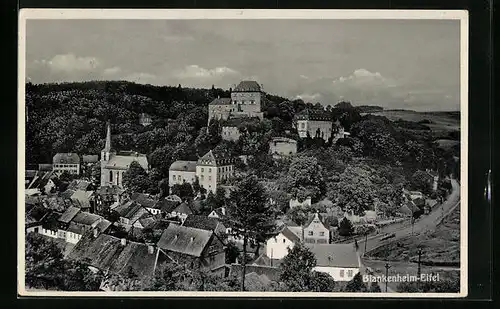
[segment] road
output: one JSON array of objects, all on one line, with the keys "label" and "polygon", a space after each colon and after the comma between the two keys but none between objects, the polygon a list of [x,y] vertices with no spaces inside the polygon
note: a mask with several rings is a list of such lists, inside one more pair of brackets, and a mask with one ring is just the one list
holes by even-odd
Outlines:
[{"label": "road", "polygon": [[[394,241],[404,237],[412,235],[412,228],[415,235],[423,231],[426,231],[430,229],[434,229],[441,220],[444,214],[444,217],[451,212],[454,208],[460,206],[460,186],[455,179],[451,179],[452,191],[445,202],[440,206],[434,208],[433,211],[426,215],[424,215],[413,224],[413,229],[411,225],[405,227],[397,226],[391,229],[390,227],[386,228],[384,232],[387,233],[394,233],[395,237],[385,240],[380,240],[383,234],[368,239],[366,246],[366,253],[380,246]],[[359,249],[365,252],[365,239],[358,240]]]},{"label": "road", "polygon": [[[451,178],[452,191],[445,202],[440,206],[436,207],[432,212],[427,215],[421,217],[421,219],[416,221],[413,226],[403,226],[399,225],[392,227],[388,227],[385,231],[385,233],[394,233],[395,237],[385,240],[379,240],[384,234],[377,236],[368,238],[365,247],[365,240],[363,239],[358,241],[358,251],[361,268],[360,269],[362,274],[367,274],[367,267],[369,267],[377,273],[379,274],[383,274],[383,267],[386,262],[384,261],[365,261],[362,257],[365,251],[368,252],[382,245],[384,245],[405,237],[435,228],[441,221],[443,217],[449,214],[454,209],[460,205],[460,184],[455,180]],[[411,269],[417,266],[412,263],[391,261],[390,264],[397,268],[412,272]],[[394,293],[398,284],[390,283],[387,287],[387,292]],[[381,284],[380,286],[383,292],[385,289],[385,284]]]}]

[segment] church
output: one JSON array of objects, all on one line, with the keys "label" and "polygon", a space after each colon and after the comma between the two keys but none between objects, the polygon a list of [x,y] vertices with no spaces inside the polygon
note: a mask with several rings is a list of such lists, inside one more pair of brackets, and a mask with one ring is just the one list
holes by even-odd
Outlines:
[{"label": "church", "polygon": [[116,152],[111,145],[111,128],[108,120],[105,147],[101,152],[101,186],[109,186],[116,185],[123,189],[122,181],[123,177],[123,173],[127,171],[130,165],[134,161],[138,162],[147,172],[150,169],[146,155],[131,151],[123,152]]}]

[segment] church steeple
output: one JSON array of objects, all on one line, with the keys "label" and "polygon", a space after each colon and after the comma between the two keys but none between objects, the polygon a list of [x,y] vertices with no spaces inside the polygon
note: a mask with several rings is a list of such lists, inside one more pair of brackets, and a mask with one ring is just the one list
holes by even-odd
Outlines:
[{"label": "church steeple", "polygon": [[106,136],[105,149],[104,147],[103,151],[108,152],[112,151],[111,150],[111,133],[110,122],[108,119],[107,124],[107,132]]}]

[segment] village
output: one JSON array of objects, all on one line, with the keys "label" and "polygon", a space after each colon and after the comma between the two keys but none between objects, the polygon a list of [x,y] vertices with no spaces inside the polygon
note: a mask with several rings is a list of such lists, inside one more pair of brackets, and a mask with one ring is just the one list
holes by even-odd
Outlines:
[{"label": "village", "polygon": [[[243,275],[246,289],[267,291],[273,283],[280,283],[280,266],[294,247],[299,246],[309,249],[316,261],[313,271],[326,274],[344,287],[357,276],[368,273],[362,259],[369,238],[380,237],[389,242],[397,229],[410,228],[413,236],[413,226],[445,203],[442,195],[436,194],[443,179],[437,171],[428,168],[419,172],[429,185],[429,192],[424,192],[401,188],[398,198],[399,205],[392,205],[391,212],[383,210],[377,201],[362,211],[341,207],[338,201],[329,199],[327,194],[318,194],[313,190],[290,190],[277,197],[272,192],[277,190],[274,182],[255,176],[259,184],[265,191],[265,202],[268,207],[287,208],[271,217],[273,229],[262,235],[243,237],[241,226],[231,224],[232,214],[239,205],[226,205],[235,199],[233,191],[242,191],[238,186],[245,177],[250,177],[245,167],[255,160],[249,155],[235,156],[218,148],[210,149],[196,160],[186,157],[171,163],[168,172],[168,186],[161,189],[159,194],[149,194],[126,185],[150,173],[151,167],[148,155],[134,150],[117,150],[113,142],[112,124],[108,121],[101,131],[106,141],[101,153],[55,153],[52,162],[38,162],[38,168],[27,168],[25,176],[25,233],[37,234],[58,244],[66,259],[79,261],[96,271],[102,271],[107,275],[100,285],[100,290],[107,291],[127,290],[123,286],[109,279],[113,275],[133,278],[137,281],[150,280],[164,264],[173,262],[194,269],[201,269],[221,278]],[[246,133],[240,124],[257,125],[265,118],[262,107],[265,96],[261,85],[255,81],[241,81],[234,89],[230,89],[230,97],[217,97],[208,104],[207,132],[213,123],[218,123],[220,136],[224,141],[237,142]],[[267,143],[267,156],[277,162],[290,161],[301,155],[298,144],[310,139],[322,140],[331,144],[348,140],[351,135],[325,108],[307,108],[293,116],[291,128],[283,131],[281,136],[272,136]],[[151,126],[154,116],[143,112],[138,122],[144,127]]]}]

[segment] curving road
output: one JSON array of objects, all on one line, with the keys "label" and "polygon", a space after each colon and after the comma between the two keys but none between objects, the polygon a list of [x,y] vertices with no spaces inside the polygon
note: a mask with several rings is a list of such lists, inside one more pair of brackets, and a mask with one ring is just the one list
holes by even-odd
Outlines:
[{"label": "curving road", "polygon": [[[414,234],[433,229],[438,225],[442,218],[451,212],[456,207],[460,206],[460,185],[455,179],[451,179],[452,191],[445,202],[441,205],[436,207],[428,214],[423,216],[413,224],[413,229],[411,225],[404,227],[395,226],[392,230],[389,226],[383,233],[394,233],[395,237],[385,240],[379,240],[384,234],[369,238],[366,244],[366,253],[378,247],[389,243],[404,237],[412,235],[412,228]],[[365,252],[365,239],[358,240],[359,251]]]}]

